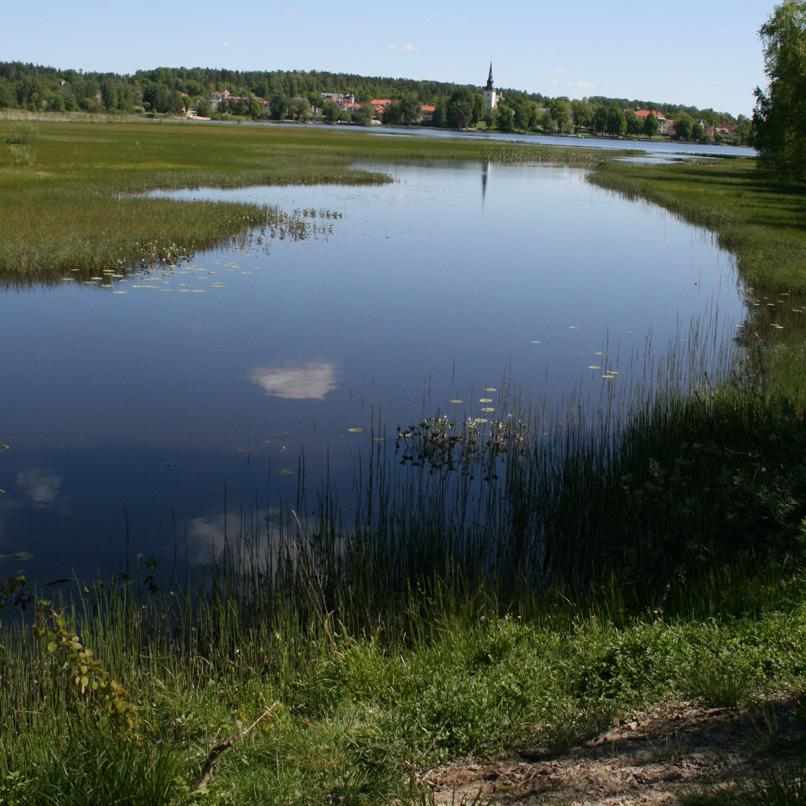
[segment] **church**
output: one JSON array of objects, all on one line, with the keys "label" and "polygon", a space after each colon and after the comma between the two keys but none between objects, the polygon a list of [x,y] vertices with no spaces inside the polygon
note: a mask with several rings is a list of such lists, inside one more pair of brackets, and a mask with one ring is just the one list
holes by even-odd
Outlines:
[{"label": "church", "polygon": [[495,112],[498,104],[502,99],[502,95],[498,93],[494,86],[492,61],[490,64],[489,74],[486,86],[483,92],[484,100],[485,110]]}]

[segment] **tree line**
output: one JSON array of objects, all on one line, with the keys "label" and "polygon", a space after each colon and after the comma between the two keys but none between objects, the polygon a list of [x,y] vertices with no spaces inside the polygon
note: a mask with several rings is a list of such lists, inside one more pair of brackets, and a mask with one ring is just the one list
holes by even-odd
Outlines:
[{"label": "tree line", "polygon": [[[578,100],[506,89],[495,114],[485,110],[482,96],[477,86],[319,71],[240,71],[206,68],[159,68],[126,75],[65,70],[15,62],[0,62],[0,108],[20,108],[35,111],[72,111],[176,115],[191,107],[201,116],[235,115],[256,118],[306,120],[316,112],[330,122],[370,123],[369,100],[386,97],[394,101],[384,114],[384,122],[411,125],[423,122],[421,107],[426,103],[436,107],[429,125],[462,129],[481,125],[505,131],[537,131],[562,134],[585,132],[618,136],[657,136],[656,118],[638,119],[631,109],[650,108],[675,122],[675,136],[687,140],[707,141],[709,127],[739,126],[728,139],[745,143],[751,136],[750,120],[709,109],[639,100],[596,97]],[[350,111],[320,99],[322,92],[349,92],[356,98],[357,106]],[[230,96],[222,99],[213,96],[226,90]]]},{"label": "tree line", "polygon": [[760,153],[760,165],[780,178],[792,181],[806,182],[806,2],[802,0],[787,0],[777,6],[759,32],[764,48],[765,71],[769,82],[768,89],[755,88],[757,102],[753,121],[757,131],[756,144]]}]

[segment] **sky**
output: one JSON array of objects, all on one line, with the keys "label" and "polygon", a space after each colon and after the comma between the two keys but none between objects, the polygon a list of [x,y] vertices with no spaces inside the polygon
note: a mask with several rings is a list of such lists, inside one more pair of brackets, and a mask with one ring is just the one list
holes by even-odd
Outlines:
[{"label": "sky", "polygon": [[749,116],[753,107],[753,88],[765,84],[761,45],[756,32],[775,7],[772,0],[679,0],[674,3],[585,0],[514,2],[501,1],[411,0],[395,3],[312,0],[219,0],[114,2],[110,0],[28,0],[24,3],[8,3],[0,30],[0,61],[22,61],[58,67],[127,73],[159,66],[204,66],[247,70],[312,69],[483,85],[493,59],[496,86],[577,98],[594,95],[683,104]]}]

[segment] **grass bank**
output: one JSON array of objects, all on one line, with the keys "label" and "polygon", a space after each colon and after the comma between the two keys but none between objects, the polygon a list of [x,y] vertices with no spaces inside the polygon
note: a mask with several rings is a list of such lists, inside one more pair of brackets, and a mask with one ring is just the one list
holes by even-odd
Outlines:
[{"label": "grass bank", "polygon": [[0,121],[0,280],[21,282],[55,280],[76,269],[80,277],[96,274],[105,269],[119,270],[178,257],[264,225],[276,224],[280,212],[251,205],[128,198],[152,189],[207,186],[229,187],[262,184],[361,184],[386,182],[388,176],[352,169],[355,160],[442,160],[485,159],[499,161],[540,160],[589,165],[601,159],[601,153],[457,140],[450,141],[388,137],[303,127],[217,125],[159,122]]},{"label": "grass bank", "polygon": [[[34,645],[25,626],[5,628],[0,652],[2,727],[0,734],[0,802],[17,804],[350,803],[429,802],[417,776],[432,764],[469,754],[484,755],[512,746],[535,748],[550,758],[599,733],[620,717],[650,703],[683,698],[722,708],[748,703],[773,691],[800,692],[804,681],[804,579],[774,568],[753,594],[753,614],[695,616],[659,610],[633,615],[608,598],[572,608],[560,597],[515,607],[505,616],[490,598],[412,595],[401,602],[400,633],[381,622],[357,634],[329,616],[300,623],[289,611],[282,618],[241,620],[236,603],[228,595],[192,602],[167,592],[95,591],[82,596],[81,640],[56,626]],[[110,698],[104,694],[108,672],[125,688]],[[124,729],[114,710],[136,707]],[[728,576],[714,580],[715,588],[734,585]],[[770,739],[760,721],[758,743]],[[82,654],[87,646],[96,650],[90,660]]]}]

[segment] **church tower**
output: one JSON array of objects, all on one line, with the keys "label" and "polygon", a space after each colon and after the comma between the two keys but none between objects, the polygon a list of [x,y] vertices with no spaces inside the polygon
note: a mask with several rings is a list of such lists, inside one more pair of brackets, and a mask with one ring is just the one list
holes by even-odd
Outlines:
[{"label": "church tower", "polygon": [[494,86],[492,61],[490,64],[489,74],[486,86],[483,93],[484,99],[485,110],[495,112],[500,96]]}]

